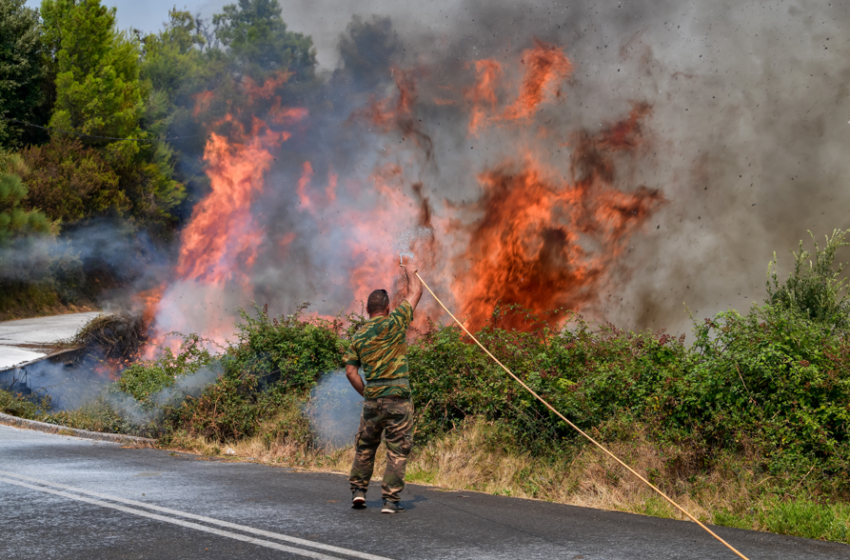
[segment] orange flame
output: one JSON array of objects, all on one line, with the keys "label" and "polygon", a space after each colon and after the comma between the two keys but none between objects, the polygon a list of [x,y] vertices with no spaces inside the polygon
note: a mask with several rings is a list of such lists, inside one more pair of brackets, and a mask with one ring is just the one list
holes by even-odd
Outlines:
[{"label": "orange flame", "polygon": [[[263,138],[255,136],[246,144],[230,143],[222,136],[212,133],[205,150],[204,160],[208,163],[212,192],[196,206],[191,221],[182,234],[180,255],[177,266],[177,273],[180,278],[219,283],[230,279],[254,259],[262,235],[256,228],[250,211],[253,198],[263,190],[263,173],[268,170],[273,158],[264,145]],[[265,136],[266,143],[275,144],[286,139],[286,135],[269,132]]]},{"label": "orange flame", "polygon": [[[584,133],[577,135],[578,148],[572,155],[572,166],[578,180],[573,184],[558,181],[528,154],[525,163],[518,168],[508,163],[478,176],[485,193],[475,207],[483,213],[483,218],[471,231],[471,240],[458,263],[469,263],[456,296],[471,327],[477,329],[484,325],[497,304],[516,305],[540,315],[551,325],[557,325],[568,310],[578,310],[596,298],[595,287],[634,234],[665,199],[659,191],[640,186],[633,192],[623,192],[616,187],[612,152],[636,150],[642,143],[641,120],[651,111],[647,105],[639,105],[633,109],[628,119],[613,124],[595,135]],[[535,327],[519,316],[506,318],[508,327],[523,330]],[[587,251],[586,244],[599,247],[593,254]]]},{"label": "orange flame", "polygon": [[161,299],[166,288],[166,284],[162,284],[155,288],[137,293],[133,296],[134,304],[142,306],[142,316],[143,324],[147,326],[152,325],[156,314],[157,307]]},{"label": "orange flame", "polygon": [[475,85],[465,92],[466,99],[472,103],[469,125],[469,136],[477,136],[479,129],[484,125],[485,117],[484,105],[489,105],[490,111],[495,111],[497,100],[496,91],[498,83],[502,76],[502,69],[501,64],[493,60],[480,60],[475,62],[475,66],[477,77]]},{"label": "orange flame", "polygon": [[303,167],[303,172],[302,177],[298,180],[297,192],[301,205],[304,209],[311,210],[312,208],[312,204],[306,192],[306,188],[309,184],[313,175],[313,168],[309,161],[305,161]]},{"label": "orange flame", "polygon": [[212,102],[214,95],[212,91],[206,91],[195,95],[193,98],[195,101],[195,107],[192,115],[197,118],[199,115],[208,111]]},{"label": "orange flame", "polygon": [[[272,250],[274,258],[293,264],[308,242],[316,250],[325,242],[337,256],[341,246],[346,248],[347,276],[331,281],[355,299],[350,312],[376,288],[392,290],[395,304],[405,295],[394,239],[402,231],[416,225],[449,234],[444,238],[433,235],[413,240],[421,264],[434,267],[442,260],[447,263],[437,282],[452,287],[457,305],[473,329],[485,325],[498,304],[515,304],[542,315],[552,327],[561,323],[567,310],[578,310],[596,301],[599,286],[635,235],[665,200],[659,191],[618,178],[618,164],[643,153],[648,137],[644,124],[652,108],[636,103],[628,117],[594,132],[578,131],[566,144],[555,129],[534,126],[543,105],[564,98],[561,88],[574,69],[563,49],[534,39],[533,47],[522,52],[522,72],[491,59],[474,61],[472,86],[463,91],[462,101],[426,96],[430,114],[458,116],[468,124],[468,134],[486,146],[484,134],[511,134],[511,154],[490,154],[495,164],[470,163],[483,193],[478,201],[457,203],[437,199],[428,190],[429,175],[414,168],[422,152],[430,163],[433,142],[420,118],[417,70],[391,69],[397,92],[384,100],[375,98],[363,109],[353,113],[349,121],[366,122],[370,130],[402,136],[382,149],[374,166],[358,175],[346,165],[342,190],[338,191],[337,161],[325,161],[323,152],[305,153],[303,141],[285,160],[295,180],[282,183],[305,230],[276,232],[270,240],[255,218],[255,202],[264,190],[264,177],[281,153],[275,150],[293,134],[274,130],[267,125],[299,125],[295,135],[313,125],[305,108],[282,107],[278,89],[291,75],[282,71],[260,86],[246,77],[243,87],[251,99],[241,110],[265,112],[266,121],[254,118],[248,131],[239,111],[220,120],[203,153],[212,190],[196,207],[182,235],[176,277],[211,300],[220,286],[240,286],[244,302],[253,293],[250,272],[261,250]],[[569,172],[558,172],[544,156],[546,144],[569,148]],[[159,307],[159,316],[180,312],[173,286],[152,295],[169,301]],[[204,335],[219,339],[227,334],[228,320],[206,323]],[[208,93],[196,96],[196,115],[207,112],[214,97]],[[536,327],[518,316],[506,320],[509,327],[526,330]],[[461,91],[459,86],[438,85],[421,91]],[[314,174],[328,175],[323,192],[314,181]],[[499,102],[506,91],[518,92],[505,104]],[[426,315],[417,312],[417,321],[425,325]]]},{"label": "orange flame", "polygon": [[535,39],[533,48],[523,52],[523,62],[526,66],[526,70],[519,96],[514,103],[505,110],[503,118],[508,120],[527,119],[533,116],[549,91],[556,97],[560,97],[561,93],[558,84],[572,73],[572,64],[561,49]]}]

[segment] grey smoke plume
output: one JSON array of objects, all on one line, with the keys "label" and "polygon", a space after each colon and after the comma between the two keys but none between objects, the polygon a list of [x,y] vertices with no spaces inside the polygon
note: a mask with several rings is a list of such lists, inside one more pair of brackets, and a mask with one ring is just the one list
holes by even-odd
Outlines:
[{"label": "grey smoke plume", "polygon": [[109,391],[106,395],[107,400],[122,416],[136,424],[144,426],[158,422],[162,417],[165,407],[178,405],[187,397],[199,397],[206,387],[214,383],[223,372],[221,364],[214,364],[208,367],[201,368],[195,373],[177,378],[174,384],[150,396],[146,404],[141,404],[131,396],[117,391]]},{"label": "grey smoke plume", "polygon": [[362,405],[362,398],[351,386],[347,379],[343,369],[328,373],[323,377],[312,391],[310,399],[305,408],[304,413],[309,419],[312,430],[316,434],[319,445],[328,448],[334,449],[349,445],[353,442],[358,428]]},{"label": "grey smoke plume", "polygon": [[[97,219],[85,223],[66,226],[59,237],[39,236],[17,238],[0,247],[0,281],[27,282],[53,282],[58,279],[57,287],[72,291],[80,289],[90,275],[116,287],[101,294],[103,306],[110,310],[129,309],[128,295],[153,286],[166,277],[169,271],[169,260],[162,247],[158,247],[144,231],[137,231],[131,226],[106,219]],[[71,300],[80,293],[63,293]]]},{"label": "grey smoke plume", "polygon": [[68,368],[61,362],[53,362],[49,360],[43,360],[21,368],[17,368],[0,372],[0,388],[15,393],[19,393],[30,398],[39,398],[49,395],[52,411],[75,410],[103,392],[110,382],[93,374],[91,368],[97,363],[93,360],[87,360],[81,368]]},{"label": "grey smoke plume", "polygon": [[70,368],[61,362],[43,360],[25,367],[0,372],[0,388],[29,397],[50,396],[52,411],[74,410],[101,395],[112,407],[128,420],[140,425],[147,425],[160,420],[165,407],[178,405],[187,397],[198,397],[206,387],[215,382],[224,370],[219,363],[205,367],[192,374],[177,378],[174,384],[150,396],[143,406],[131,396],[117,391],[110,380],[100,377],[94,373],[94,367],[99,364],[95,358],[88,358]]},{"label": "grey smoke plume", "polygon": [[[166,323],[193,331],[255,299],[279,314],[309,300],[322,315],[349,308],[356,295],[348,284],[351,272],[372,270],[375,254],[395,252],[393,240],[399,232],[423,225],[420,213],[371,215],[395,195],[426,204],[440,258],[422,271],[451,303],[455,259],[467,240],[465,229],[480,216],[458,210],[482,196],[476,175],[506,159],[518,160],[517,141],[528,141],[553,172],[568,177],[571,132],[596,130],[627,115],[634,101],[652,105],[647,148],[640,158],[615,162],[625,192],[642,184],[660,190],[669,202],[631,241],[628,251],[596,287],[596,299],[583,310],[591,316],[624,326],[683,331],[688,323],[683,304],[702,317],[730,307],[742,309],[764,297],[764,274],[773,250],[780,254],[780,271],[791,261],[781,256],[811,229],[819,235],[849,225],[843,209],[850,200],[845,152],[850,144],[850,46],[842,36],[850,21],[850,5],[809,1],[682,2],[643,0],[615,2],[385,2],[332,3],[322,0],[287,4],[282,15],[292,29],[313,35],[327,70],[326,85],[315,99],[303,99],[311,109],[310,123],[279,154],[253,209],[265,239],[250,273],[251,290],[232,282],[215,297],[186,284],[161,314],[191,321]],[[506,72],[520,72],[519,59],[535,38],[563,47],[575,67],[559,102],[543,107],[523,139],[515,131],[493,127],[485,137],[471,138],[456,106],[433,103],[448,86],[458,92],[472,84],[469,62],[490,57],[505,64]],[[351,118],[371,101],[395,95],[397,70],[415,70],[417,107],[410,135],[386,132]],[[371,175],[389,165],[398,165],[404,177],[380,193],[368,190]],[[296,192],[305,161],[312,162],[313,211],[306,211]],[[376,220],[375,235],[354,240],[362,250],[352,249],[353,223]],[[334,204],[320,197],[332,174],[339,176],[338,197]],[[553,132],[548,138],[539,137],[537,124]],[[502,92],[500,102],[509,102],[515,91]]]}]

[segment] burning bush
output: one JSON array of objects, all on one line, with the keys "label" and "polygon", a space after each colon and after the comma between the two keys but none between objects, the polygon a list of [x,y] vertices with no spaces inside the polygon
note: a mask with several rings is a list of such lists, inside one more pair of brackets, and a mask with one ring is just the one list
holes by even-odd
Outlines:
[{"label": "burning bush", "polygon": [[[535,390],[584,429],[598,431],[604,439],[629,440],[634,426],[640,426],[659,441],[677,441],[691,450],[685,467],[671,463],[670,469],[684,475],[715,468],[714,456],[747,450],[758,458],[757,468],[769,473],[798,473],[817,468],[819,484],[842,494],[849,491],[844,474],[850,470],[850,408],[850,340],[795,310],[755,307],[745,316],[729,311],[694,327],[695,343],[687,348],[683,337],[623,331],[609,325],[594,330],[577,315],[568,330],[550,331],[545,326],[533,333],[503,329],[500,320],[510,324],[517,309],[500,310],[478,335],[493,353]],[[347,335],[340,322],[316,321],[297,314],[275,319],[260,311],[241,325],[239,342],[216,358],[206,355],[199,363],[196,346],[168,358],[168,368],[152,363],[135,365],[122,385],[163,387],[206,360],[216,359],[223,367],[220,377],[196,398],[188,398],[166,415],[163,434],[188,433],[227,443],[256,435],[261,424],[273,418],[284,401],[307,398],[307,392],[324,373],[340,368]],[[583,444],[574,433],[513,384],[454,327],[436,326],[410,345],[409,360],[417,417],[417,438],[421,443],[448,433],[469,419],[482,418],[503,427],[516,448],[539,455],[560,454]]]},{"label": "burning bush", "polygon": [[[609,324],[594,328],[577,315],[566,313],[568,328],[550,329],[545,319],[516,307],[498,307],[477,335],[492,352],[531,387],[582,428],[613,444],[629,446],[637,432],[648,442],[677,449],[650,476],[671,487],[697,476],[722,476],[730,460],[743,462],[755,477],[771,477],[772,482],[751,491],[793,496],[813,493],[833,498],[850,495],[850,365],[850,337],[828,322],[815,320],[802,308],[768,304],[751,308],[746,316],[730,310],[694,325],[694,343],[686,346],[684,335],[623,331]],[[244,315],[237,340],[217,356],[205,351],[194,337],[176,355],[166,351],[160,361],[136,364],[119,384],[138,399],[151,401],[150,395],[215,362],[220,369],[213,381],[197,394],[169,403],[157,427],[164,443],[194,437],[227,444],[260,437],[267,447],[296,438],[303,448],[319,444],[301,416],[280,412],[308,400],[309,391],[321,377],[342,367],[342,355],[352,333],[363,320],[356,316],[327,320],[311,318],[301,311],[275,319],[264,309]],[[499,444],[531,457],[562,461],[583,451],[584,441],[520,389],[453,326],[432,325],[411,342],[408,355],[416,412],[416,437],[419,445],[441,440],[469,423],[484,422],[509,442]],[[508,328],[518,321],[539,326],[526,332]]]},{"label": "burning bush", "polygon": [[[346,341],[341,338],[343,319],[332,321],[305,317],[300,308],[296,313],[278,318],[269,317],[267,309],[257,309],[254,315],[243,312],[236,342],[217,355],[208,350],[212,343],[194,335],[184,337],[179,351],[175,352],[168,348],[162,349],[158,358],[133,364],[123,374],[116,387],[131,396],[147,410],[147,420],[156,420],[155,429],[166,438],[178,430],[220,441],[232,441],[253,435],[260,421],[274,415],[282,402],[295,396],[302,400],[323,373],[338,368]],[[179,386],[194,375],[216,367],[215,375],[207,376],[207,383],[194,391],[180,392]],[[177,384],[177,390],[169,392]]]},{"label": "burning bush", "polygon": [[123,313],[100,315],[85,325],[72,340],[72,344],[85,348],[84,357],[90,357],[114,364],[125,364],[138,356],[141,345],[146,339],[146,328],[141,317]]}]

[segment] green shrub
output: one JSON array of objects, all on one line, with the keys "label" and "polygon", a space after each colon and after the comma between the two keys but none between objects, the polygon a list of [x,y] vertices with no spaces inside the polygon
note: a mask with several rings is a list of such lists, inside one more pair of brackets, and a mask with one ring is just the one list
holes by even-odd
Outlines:
[{"label": "green shrub", "polygon": [[321,319],[307,319],[302,315],[303,307],[295,313],[277,318],[269,318],[267,308],[255,309],[255,316],[242,312],[243,323],[237,325],[237,343],[230,351],[235,367],[244,373],[256,376],[264,387],[279,382],[286,386],[300,389],[312,387],[322,374],[342,367],[342,354],[344,347],[340,338],[343,323],[342,319],[332,322]]},{"label": "green shrub", "polygon": [[[269,318],[267,308],[257,309],[254,316],[242,312],[243,322],[238,325],[237,343],[227,349],[223,355],[216,358],[223,368],[223,374],[198,397],[189,397],[179,406],[169,410],[162,428],[164,437],[170,437],[179,430],[221,441],[231,441],[254,435],[261,422],[274,416],[286,402],[294,396],[302,400],[323,374],[341,368],[345,341],[340,337],[343,320],[329,321],[305,318],[300,308],[296,313],[279,318]],[[144,375],[154,386],[162,386],[162,381],[175,376],[173,372],[153,371]]]},{"label": "green shrub", "polygon": [[836,253],[839,248],[850,245],[846,240],[847,231],[835,230],[832,236],[826,238],[826,247],[821,251],[810,232],[815,249],[814,255],[805,251],[801,239],[798,252],[792,252],[795,258],[795,266],[784,285],[780,285],[775,268],[776,256],[769,266],[766,286],[768,293],[767,303],[776,308],[796,310],[812,320],[825,323],[835,328],[846,329],[850,326],[850,298],[845,278],[840,277],[846,263],[841,263],[835,268]]},{"label": "green shrub", "polygon": [[[687,360],[687,353],[681,341],[665,334],[633,333],[621,331],[609,325],[595,333],[579,318],[575,318],[575,328],[557,332],[520,333],[489,326],[476,334],[480,341],[501,361],[534,390],[579,426],[590,429],[621,415],[637,415],[658,410],[662,404],[657,391],[665,379],[679,378]],[[513,381],[454,326],[436,328],[412,344],[408,354],[420,428],[424,435],[440,432],[469,416],[480,415],[509,425],[516,439],[535,450],[574,440],[577,434]]]},{"label": "green shrub", "polygon": [[10,391],[0,389],[0,412],[22,418],[29,419],[35,419],[45,411],[50,410],[50,398],[46,397],[38,398],[26,397],[19,393],[13,393]]},{"label": "green shrub", "polygon": [[210,342],[193,334],[184,337],[180,349],[175,355],[170,348],[162,348],[159,356],[156,360],[136,362],[125,369],[116,385],[117,390],[132,396],[137,402],[150,404],[149,398],[163,390],[174,385],[176,379],[199,371],[203,367],[208,366],[214,361],[215,357],[208,349]]},{"label": "green shrub", "polygon": [[123,434],[139,434],[142,427],[128,420],[113,407],[105,397],[100,396],[75,410],[40,414],[36,419],[44,422],[68,427],[92,431]]}]

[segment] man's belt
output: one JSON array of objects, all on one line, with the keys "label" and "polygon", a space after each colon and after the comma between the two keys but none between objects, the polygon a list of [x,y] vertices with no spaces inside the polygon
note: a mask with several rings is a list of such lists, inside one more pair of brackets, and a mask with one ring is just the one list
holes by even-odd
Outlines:
[{"label": "man's belt", "polygon": [[367,387],[388,387],[386,386],[395,387],[403,387],[410,388],[409,378],[405,377],[404,378],[390,379],[384,379],[366,380]]}]

